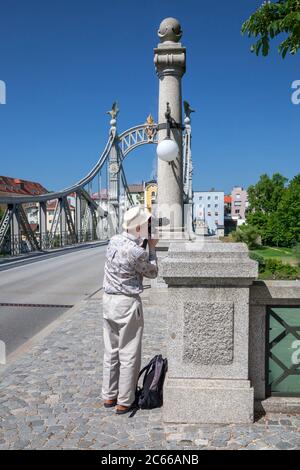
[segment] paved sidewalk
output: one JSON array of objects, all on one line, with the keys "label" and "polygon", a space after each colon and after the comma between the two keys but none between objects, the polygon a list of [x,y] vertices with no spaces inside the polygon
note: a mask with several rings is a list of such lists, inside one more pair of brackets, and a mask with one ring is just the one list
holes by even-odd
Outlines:
[{"label": "paved sidewalk", "polygon": [[[300,449],[300,416],[276,415],[261,418],[252,425],[163,425],[161,409],[139,411],[131,420],[128,415],[116,416],[113,411],[103,408],[101,399],[102,355],[103,343],[102,338],[101,297],[81,302],[78,310],[57,325],[56,329],[28,352],[5,369],[0,378],[0,449],[182,449]],[[156,307],[152,307],[146,304],[144,309],[145,323],[143,358],[143,365],[156,353],[165,354],[165,320]]]}]

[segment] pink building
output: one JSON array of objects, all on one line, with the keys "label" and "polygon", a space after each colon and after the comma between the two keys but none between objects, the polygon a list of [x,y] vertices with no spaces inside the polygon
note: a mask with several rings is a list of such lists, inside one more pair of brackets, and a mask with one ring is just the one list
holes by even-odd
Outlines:
[{"label": "pink building", "polygon": [[248,206],[248,192],[241,187],[236,186],[232,189],[231,196],[231,218],[234,220],[241,220],[245,221],[246,215],[246,209]]}]

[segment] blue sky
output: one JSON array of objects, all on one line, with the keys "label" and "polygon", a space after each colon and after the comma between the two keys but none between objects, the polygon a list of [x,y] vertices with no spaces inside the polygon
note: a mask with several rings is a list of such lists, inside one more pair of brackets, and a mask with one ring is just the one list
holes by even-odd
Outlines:
[{"label": "blue sky", "polygon": [[[26,0],[1,0],[0,57],[0,79],[7,83],[7,105],[0,105],[0,174],[38,181],[48,189],[60,189],[80,179],[96,161],[106,142],[109,126],[109,116],[105,114],[115,99],[119,101],[120,111],[118,125],[119,132],[144,121],[148,113],[157,114],[158,81],[153,66],[153,49],[158,43],[157,31],[160,21],[167,16],[177,17],[181,21],[183,31],[182,44],[187,47],[187,72],[183,79],[183,96],[197,112],[193,114],[193,132],[194,190],[205,190],[212,187],[228,192],[233,185],[247,186],[256,182],[260,174],[279,172],[290,178],[299,172],[299,135],[300,107],[291,103],[291,83],[300,78],[299,56],[282,59],[277,53],[277,44],[273,42],[271,56],[259,59],[249,51],[251,42],[240,34],[241,24],[262,1],[252,0],[217,0],[210,2],[195,0],[154,0],[150,2],[131,0],[113,0],[109,2],[90,0]],[[144,146],[129,155],[125,166],[128,182],[151,179],[155,155],[155,146]]]}]

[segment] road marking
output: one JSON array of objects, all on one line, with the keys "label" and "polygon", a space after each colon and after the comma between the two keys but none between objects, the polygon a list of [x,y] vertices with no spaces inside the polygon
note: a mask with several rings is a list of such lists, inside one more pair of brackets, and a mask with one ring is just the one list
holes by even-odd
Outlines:
[{"label": "road marking", "polygon": [[0,368],[0,375],[14,362],[29,351],[42,340],[48,336],[65,321],[70,318],[84,305],[85,300],[82,300],[64,313],[57,319],[52,322],[31,338],[7,356],[6,365]]},{"label": "road marking", "polygon": [[46,304],[26,303],[16,303],[4,302],[0,302],[0,307],[6,306],[11,307],[43,307],[50,308],[48,307],[59,308],[71,308],[75,305],[70,304],[64,305],[63,303],[62,305],[56,304]]}]

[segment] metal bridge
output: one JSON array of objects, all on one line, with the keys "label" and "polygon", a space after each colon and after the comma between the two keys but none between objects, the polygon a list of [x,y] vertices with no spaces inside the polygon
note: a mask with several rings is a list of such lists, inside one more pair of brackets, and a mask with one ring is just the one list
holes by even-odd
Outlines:
[{"label": "metal bridge", "polygon": [[[119,111],[115,102],[109,112],[111,116],[108,140],[96,164],[80,181],[59,191],[46,193],[38,195],[18,196],[0,196],[0,205],[6,208],[0,223],[0,253],[15,255],[25,252],[43,250],[91,241],[108,239],[120,230],[123,211],[134,204],[128,186],[123,164],[125,157],[132,151],[142,145],[157,144],[158,128],[152,117],[148,116],[146,123],[133,127],[118,135],[117,130],[117,116]],[[189,116],[185,116],[183,134],[183,149],[184,201],[191,203],[192,197],[191,125]],[[38,231],[33,231],[29,222],[26,208],[29,204],[38,208]],[[55,202],[55,208],[51,224],[47,223],[47,205],[50,201]],[[102,181],[104,176],[106,195],[105,199],[101,198]],[[71,195],[74,201],[74,216],[72,216],[70,205]],[[98,196],[96,200],[92,195],[96,186]]]}]

